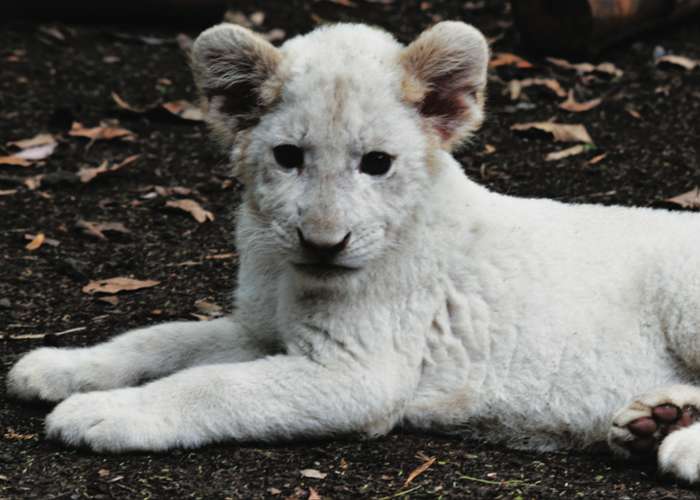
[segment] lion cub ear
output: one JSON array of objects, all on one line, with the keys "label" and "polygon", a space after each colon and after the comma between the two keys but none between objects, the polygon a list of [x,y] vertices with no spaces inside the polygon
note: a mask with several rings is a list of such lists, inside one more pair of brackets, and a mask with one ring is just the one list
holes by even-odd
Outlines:
[{"label": "lion cub ear", "polygon": [[198,36],[193,45],[191,64],[196,83],[204,98],[207,110],[207,120],[215,133],[225,146],[231,146],[237,132],[253,125],[258,121],[265,108],[273,104],[278,95],[281,82],[275,82],[275,74],[282,57],[280,51],[268,42],[248,29],[232,24],[220,24],[205,31]]},{"label": "lion cub ear", "polygon": [[475,28],[462,22],[446,21],[437,24],[424,32],[402,52],[401,61],[405,74],[403,85],[404,98],[416,106],[430,128],[436,132],[442,146],[449,150],[466,138],[481,125],[483,119],[484,93],[487,80],[487,69],[489,57],[488,45],[483,35]]}]

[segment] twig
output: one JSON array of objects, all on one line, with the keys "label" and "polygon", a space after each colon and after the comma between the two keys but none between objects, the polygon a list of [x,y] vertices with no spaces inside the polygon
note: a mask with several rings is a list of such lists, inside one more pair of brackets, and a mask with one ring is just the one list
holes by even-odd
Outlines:
[{"label": "twig", "polygon": [[418,485],[416,487],[396,493],[396,494],[379,498],[378,500],[388,500],[405,496],[423,487],[423,485]]},{"label": "twig", "polygon": [[532,483],[528,483],[523,480],[514,479],[498,481],[494,480],[488,480],[467,475],[462,475],[457,478],[480,483],[495,486],[505,486],[509,487],[514,486],[537,486],[537,484]]},{"label": "twig", "polygon": [[63,331],[55,333],[33,334],[22,334],[18,335],[6,334],[3,338],[10,340],[23,340],[42,339],[48,336],[61,336],[67,334],[85,330],[88,328],[83,326],[84,327],[78,327]]}]

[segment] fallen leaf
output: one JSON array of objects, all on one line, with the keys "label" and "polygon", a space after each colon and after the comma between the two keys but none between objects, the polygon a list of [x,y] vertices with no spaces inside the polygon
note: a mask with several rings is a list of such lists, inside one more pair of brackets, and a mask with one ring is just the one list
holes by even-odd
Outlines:
[{"label": "fallen leaf", "polygon": [[642,118],[641,114],[637,111],[634,109],[630,107],[626,107],[625,110],[629,115],[638,120],[641,120]]},{"label": "fallen leaf", "polygon": [[111,92],[111,96],[113,100],[117,105],[120,109],[134,113],[139,114],[145,113],[153,109],[156,106],[142,107],[137,107],[132,105],[123,99],[120,95],[113,91]]},{"label": "fallen leaf", "polygon": [[202,299],[195,302],[195,307],[203,314],[209,318],[213,318],[218,317],[223,315],[222,307],[215,303],[209,301]]},{"label": "fallen leaf", "polygon": [[655,63],[658,66],[672,66],[681,67],[688,71],[695,69],[700,64],[700,60],[694,60],[687,57],[683,56],[669,54],[656,58]]},{"label": "fallen leaf", "polygon": [[307,500],[321,500],[321,496],[319,494],[314,488],[310,487],[309,488],[309,494],[307,498]]},{"label": "fallen leaf", "polygon": [[42,133],[28,139],[18,140],[14,141],[10,141],[6,143],[9,146],[15,146],[21,149],[26,149],[38,146],[42,146],[50,144],[56,144],[56,140],[52,134]]},{"label": "fallen leaf", "polygon": [[192,194],[192,189],[184,187],[177,186],[169,187],[158,186],[154,186],[154,189],[157,194],[164,197],[173,195],[173,194],[186,196]]},{"label": "fallen leaf", "polygon": [[281,41],[285,39],[287,35],[285,31],[279,28],[275,28],[265,33],[260,34],[264,39],[271,43],[277,42]]},{"label": "fallen leaf", "polygon": [[37,434],[26,434],[18,433],[12,428],[8,427],[5,432],[3,436],[5,439],[13,441],[24,441],[31,440],[37,437]]},{"label": "fallen leaf", "polygon": [[[56,247],[60,245],[60,241],[50,238],[44,236],[42,244],[46,244],[51,246]],[[38,235],[29,234],[25,234],[24,236],[25,240],[27,240],[31,242],[36,239]]]},{"label": "fallen leaf", "polygon": [[186,100],[176,100],[178,101],[167,102],[161,105],[162,107],[171,113],[185,120],[194,121],[204,121],[204,115],[201,109],[197,106]]},{"label": "fallen leaf", "polygon": [[122,128],[109,125],[105,123],[101,123],[100,126],[89,128],[84,127],[80,122],[73,122],[71,129],[68,133],[70,136],[87,138],[92,141],[101,140],[109,140],[121,138],[128,138],[133,139],[136,135],[129,130]]},{"label": "fallen leaf", "polygon": [[123,223],[115,222],[92,222],[83,220],[79,220],[76,224],[76,228],[82,229],[84,234],[90,235],[103,240],[108,239],[103,232],[108,231],[118,232],[124,234],[129,234],[130,232],[124,225]]},{"label": "fallen leaf", "polygon": [[555,66],[565,69],[574,70],[580,73],[601,73],[609,76],[616,77],[623,76],[624,72],[611,63],[606,62],[596,65],[588,63],[579,63],[575,64],[563,59],[550,57],[546,60]]},{"label": "fallen leaf", "polygon": [[423,473],[435,463],[437,457],[429,457],[420,465],[410,472],[405,481],[402,487],[406,487],[417,477]]},{"label": "fallen leaf", "polygon": [[494,154],[492,153],[496,152],[496,148],[493,145],[489,144],[485,144],[484,148],[483,153],[487,155]]},{"label": "fallen leaf", "polygon": [[511,53],[500,52],[502,53],[494,53],[489,64],[489,68],[494,68],[506,65],[512,65],[522,69],[533,68],[534,66],[529,62],[521,57]]},{"label": "fallen leaf", "polygon": [[81,182],[88,183],[96,177],[105,173],[112,173],[118,171],[127,165],[137,160],[141,156],[137,154],[138,155],[132,155],[128,157],[121,162],[117,164],[110,165],[107,161],[102,162],[98,167],[80,169],[77,174]]},{"label": "fallen leaf", "polygon": [[29,161],[19,157],[15,155],[9,155],[5,156],[0,156],[0,164],[27,167],[33,164]]},{"label": "fallen leaf", "polygon": [[107,295],[109,296],[100,297],[96,300],[115,306],[119,303],[119,299],[117,296],[111,295]]},{"label": "fallen leaf", "polygon": [[508,84],[508,88],[511,100],[516,100],[520,97],[522,90],[531,86],[544,86],[560,97],[566,97],[567,93],[562,87],[558,81],[554,79],[532,78],[520,80],[511,80]]},{"label": "fallen leaf", "polygon": [[28,177],[24,179],[24,184],[27,188],[31,190],[35,190],[41,186],[42,181],[45,176],[44,174],[40,174],[34,176]]},{"label": "fallen leaf", "polygon": [[45,236],[44,233],[39,232],[41,233],[36,234],[31,240],[25,247],[26,249],[30,251],[34,251],[40,248],[43,244],[45,240]]},{"label": "fallen leaf", "polygon": [[10,189],[6,190],[0,190],[0,196],[5,196],[12,195],[16,194],[18,190],[16,189]]},{"label": "fallen leaf", "polygon": [[511,126],[511,130],[518,132],[526,132],[534,130],[540,131],[551,135],[556,142],[582,142],[592,144],[593,142],[585,127],[579,124],[562,124],[550,122],[531,122],[529,123],[515,124]]},{"label": "fallen leaf", "polygon": [[97,473],[100,478],[105,478],[109,476],[111,474],[110,470],[105,468],[102,468],[98,470]]},{"label": "fallen leaf", "polygon": [[594,165],[601,162],[602,161],[607,157],[607,153],[603,153],[601,154],[596,156],[590,159],[588,163],[591,165]]},{"label": "fallen leaf", "polygon": [[547,154],[544,161],[556,161],[568,157],[580,154],[585,152],[590,148],[586,145],[578,145],[558,151]]},{"label": "fallen leaf", "polygon": [[327,477],[327,473],[323,473],[315,469],[304,469],[300,471],[301,476],[306,478],[319,479],[324,479]]},{"label": "fallen leaf", "polygon": [[679,205],[684,208],[695,209],[700,209],[700,188],[695,188],[695,189],[665,200],[667,202],[673,203]]},{"label": "fallen leaf", "polygon": [[267,491],[270,495],[275,496],[279,495],[283,492],[277,488],[273,487],[269,487],[267,490]]},{"label": "fallen leaf", "polygon": [[214,220],[214,215],[210,212],[202,208],[200,204],[194,200],[190,199],[183,199],[179,200],[166,201],[166,206],[179,209],[190,213],[197,222],[202,223],[206,222],[207,220],[212,221]]},{"label": "fallen leaf", "polygon": [[575,100],[573,90],[570,90],[567,99],[563,102],[559,104],[559,108],[572,112],[583,112],[588,111],[598,106],[602,103],[602,98],[598,98],[583,102],[579,102]]},{"label": "fallen leaf", "polygon": [[88,294],[102,293],[107,294],[115,294],[124,291],[132,291],[156,286],[160,284],[160,281],[148,280],[139,280],[126,277],[116,277],[110,279],[91,281],[82,288],[82,292]]}]

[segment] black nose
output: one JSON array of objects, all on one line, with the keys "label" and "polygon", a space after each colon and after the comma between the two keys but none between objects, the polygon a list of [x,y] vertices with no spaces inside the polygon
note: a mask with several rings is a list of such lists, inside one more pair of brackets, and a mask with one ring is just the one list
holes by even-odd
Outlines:
[{"label": "black nose", "polygon": [[342,240],[336,243],[318,242],[311,239],[307,239],[304,235],[299,227],[297,230],[301,247],[310,259],[326,262],[331,261],[348,246],[351,235],[349,231]]}]

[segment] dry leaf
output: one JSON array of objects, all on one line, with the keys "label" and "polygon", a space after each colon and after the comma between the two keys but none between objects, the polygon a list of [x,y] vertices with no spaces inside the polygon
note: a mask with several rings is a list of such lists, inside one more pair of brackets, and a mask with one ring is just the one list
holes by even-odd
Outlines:
[{"label": "dry leaf", "polygon": [[591,165],[594,165],[600,162],[606,158],[607,157],[607,153],[603,153],[603,154],[598,155],[590,159],[588,163]]},{"label": "dry leaf", "polygon": [[669,65],[685,68],[683,69],[690,71],[694,69],[699,65],[700,65],[700,61],[691,59],[685,56],[673,55],[670,54],[659,57],[654,61],[657,66]]},{"label": "dry leaf", "polygon": [[34,251],[38,249],[43,245],[46,238],[44,234],[40,232],[32,238],[30,242],[24,247],[30,251]]},{"label": "dry leaf", "polygon": [[[44,236],[43,243],[51,246],[56,247],[60,245],[59,241],[51,238],[45,237]],[[24,236],[25,240],[30,241],[30,242],[35,239],[37,235],[29,234],[25,234]]]},{"label": "dry leaf", "polygon": [[197,222],[202,223],[206,222],[207,220],[212,221],[214,220],[214,215],[210,212],[202,208],[200,204],[194,200],[190,199],[180,199],[182,200],[167,201],[166,206],[183,210],[191,214]]},{"label": "dry leaf", "polygon": [[315,469],[304,469],[300,471],[301,476],[306,478],[319,479],[324,479],[327,477],[327,473],[323,473]]},{"label": "dry leaf", "polygon": [[588,149],[587,145],[577,145],[572,147],[562,150],[550,153],[546,155],[545,160],[548,161],[554,161],[558,160],[583,153]]},{"label": "dry leaf", "polygon": [[673,203],[679,205],[684,208],[695,209],[700,209],[700,188],[695,188],[695,189],[665,200],[667,202]]},{"label": "dry leaf", "polygon": [[27,167],[33,164],[29,161],[19,157],[15,155],[9,155],[5,156],[0,156],[0,164]]},{"label": "dry leaf", "polygon": [[641,120],[642,118],[641,114],[637,111],[634,109],[630,107],[626,107],[625,110],[629,115],[638,120]]},{"label": "dry leaf", "polygon": [[195,306],[199,311],[201,313],[205,315],[208,319],[218,317],[223,315],[222,307],[215,303],[206,301],[204,298],[195,302]]},{"label": "dry leaf", "polygon": [[115,294],[124,291],[132,291],[157,286],[160,282],[152,280],[139,280],[126,277],[117,277],[103,280],[91,281],[82,288],[82,292],[88,294],[102,293],[107,294]]},{"label": "dry leaf", "polygon": [[105,478],[109,476],[111,474],[110,470],[105,468],[102,468],[98,470],[97,473],[100,478]]},{"label": "dry leaf", "polygon": [[511,130],[518,132],[526,132],[536,130],[544,132],[551,135],[556,142],[581,142],[591,144],[593,143],[592,139],[583,125],[575,124],[562,124],[550,122],[530,122],[532,123],[515,124],[511,126]]},{"label": "dry leaf", "polygon": [[117,105],[120,109],[134,113],[141,114],[147,112],[153,108],[149,107],[144,108],[138,107],[133,106],[127,102],[118,94],[114,91],[110,93],[113,100]]},{"label": "dry leaf", "polygon": [[566,97],[567,94],[558,81],[554,79],[528,78],[529,79],[517,80],[511,80],[508,85],[511,100],[517,100],[520,96],[523,89],[532,86],[543,86],[551,90],[559,97]]},{"label": "dry leaf", "polygon": [[582,63],[574,64],[562,59],[549,57],[547,61],[556,66],[565,69],[575,70],[579,73],[600,73],[614,77],[620,77],[625,73],[621,70],[611,63],[606,62],[596,65],[588,63]]},{"label": "dry leaf", "polygon": [[405,481],[403,486],[406,487],[417,477],[424,472],[435,463],[437,457],[429,457],[420,465],[412,471],[409,474]]},{"label": "dry leaf", "polygon": [[579,102],[575,100],[573,91],[570,89],[567,99],[559,105],[560,108],[571,112],[583,112],[588,111],[598,106],[602,103],[602,98],[598,98],[583,102]]},{"label": "dry leaf", "polygon": [[115,222],[92,222],[83,220],[79,220],[76,224],[76,228],[82,229],[84,234],[93,236],[103,240],[108,240],[104,233],[106,231],[111,231],[128,234],[131,232],[121,223]]},{"label": "dry leaf", "polygon": [[101,140],[110,140],[120,138],[126,138],[133,139],[136,135],[127,129],[111,126],[102,122],[100,126],[89,128],[85,128],[80,122],[74,122],[68,134],[75,137],[83,137],[91,139],[92,141]]},{"label": "dry leaf", "polygon": [[492,153],[496,152],[496,148],[492,145],[487,143],[484,147],[483,153],[487,155],[494,154]]},{"label": "dry leaf", "polygon": [[509,65],[513,65],[519,68],[525,69],[528,68],[533,68],[533,65],[529,62],[521,57],[511,53],[494,53],[489,64],[489,68],[495,68],[500,66]]},{"label": "dry leaf", "polygon": [[112,165],[109,165],[107,161],[102,162],[98,167],[80,169],[77,175],[81,182],[85,183],[89,182],[99,175],[106,173],[110,173],[118,171],[127,165],[137,160],[141,156],[137,154],[128,157],[120,163]]},{"label": "dry leaf", "polygon": [[271,487],[266,490],[270,495],[275,496],[279,495],[283,492],[277,488],[273,487]]},{"label": "dry leaf", "polygon": [[115,306],[119,303],[119,300],[117,296],[111,295],[107,295],[109,296],[100,297],[96,300],[98,300],[102,302],[110,304],[110,305]]},{"label": "dry leaf", "polygon": [[319,494],[314,488],[310,487],[309,488],[309,494],[307,498],[307,500],[321,500],[321,496]]},{"label": "dry leaf", "polygon": [[6,431],[3,436],[6,439],[12,441],[24,441],[31,440],[37,437],[37,434],[26,434],[18,433],[12,428],[8,427]]},{"label": "dry leaf", "polygon": [[204,121],[204,116],[202,110],[197,106],[185,100],[176,100],[178,101],[167,102],[161,105],[162,107],[171,113],[185,120],[194,121]]},{"label": "dry leaf", "polygon": [[52,134],[44,133],[43,134],[39,134],[29,139],[26,139],[14,141],[10,141],[6,143],[9,146],[15,146],[21,149],[27,149],[38,146],[42,146],[52,144],[56,144],[56,140]]},{"label": "dry leaf", "polygon": [[42,181],[45,176],[44,174],[40,174],[34,176],[28,177],[24,179],[24,184],[27,188],[31,190],[35,190],[41,186]]},{"label": "dry leaf", "polygon": [[0,190],[0,196],[4,196],[13,195],[17,193],[17,189],[9,189],[7,190]]},{"label": "dry leaf", "polygon": [[171,187],[155,186],[154,185],[154,189],[156,194],[164,197],[173,195],[173,194],[186,196],[192,194],[192,189],[178,186]]}]

